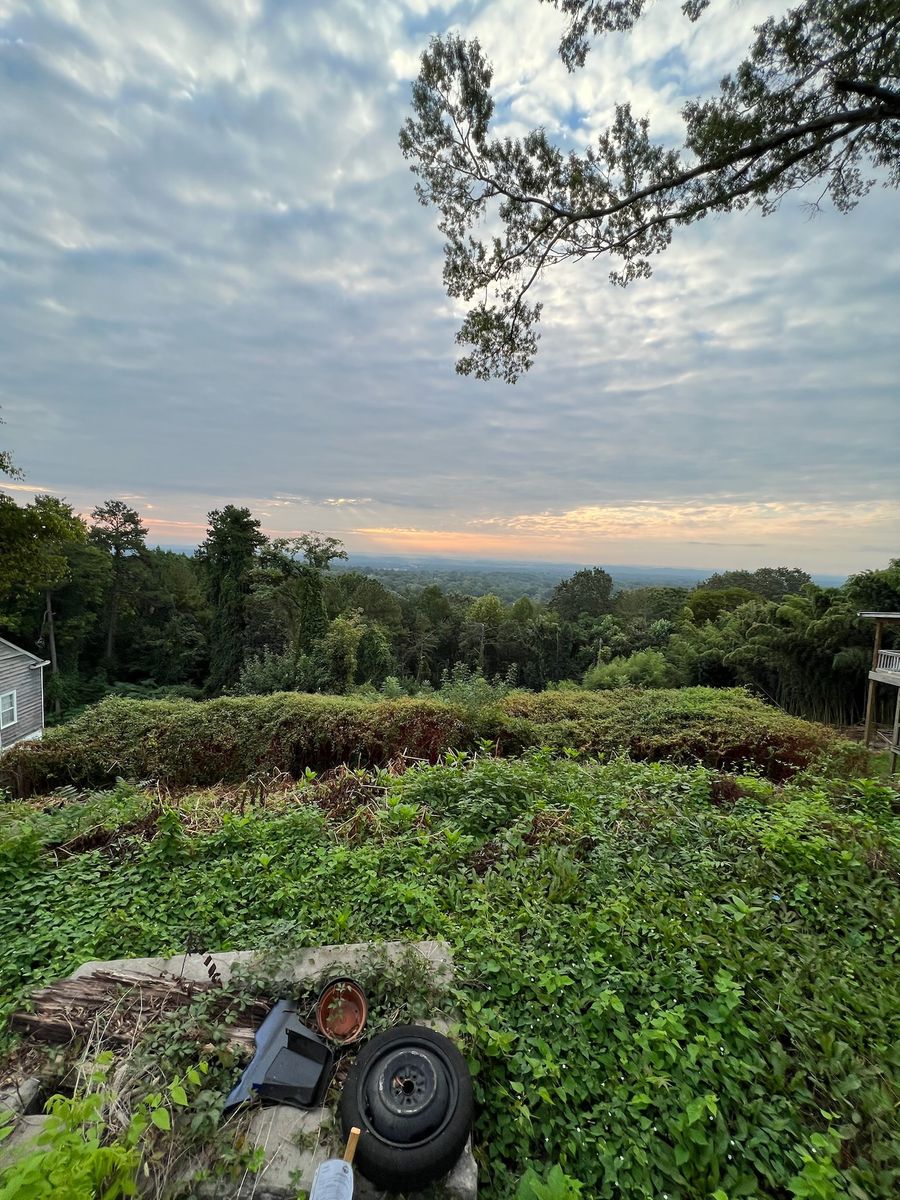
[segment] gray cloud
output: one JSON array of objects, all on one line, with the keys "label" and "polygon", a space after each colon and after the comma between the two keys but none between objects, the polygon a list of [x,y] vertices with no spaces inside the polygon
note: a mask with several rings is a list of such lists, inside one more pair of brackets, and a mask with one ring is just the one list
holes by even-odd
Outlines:
[{"label": "gray cloud", "polygon": [[[658,5],[635,35],[606,42],[581,73],[569,77],[553,54],[559,14],[534,0],[332,2],[246,6],[167,0],[148,5],[15,3],[0,32],[0,66],[6,123],[0,205],[4,433],[33,480],[80,496],[137,493],[187,530],[223,498],[250,498],[277,520],[315,522],[327,510],[342,530],[399,525],[454,530],[482,520],[607,505],[766,502],[804,505],[898,501],[896,194],[876,191],[849,218],[826,212],[809,222],[798,198],[766,221],[746,212],[679,231],[652,278],[622,291],[608,286],[605,266],[581,266],[546,280],[544,337],[537,366],[516,388],[459,379],[453,372],[457,315],[441,290],[441,242],[433,216],[418,205],[396,143],[416,59],[429,34],[452,25],[480,34],[496,65],[502,120],[512,128],[544,122],[572,145],[585,144],[620,97],[648,110],[659,133],[675,138],[682,99],[710,87],[740,51],[766,6],[753,0],[737,9],[720,1],[696,27],[684,24],[675,5]],[[883,524],[861,553],[879,562],[899,531]],[[835,569],[861,565],[843,545]]]}]

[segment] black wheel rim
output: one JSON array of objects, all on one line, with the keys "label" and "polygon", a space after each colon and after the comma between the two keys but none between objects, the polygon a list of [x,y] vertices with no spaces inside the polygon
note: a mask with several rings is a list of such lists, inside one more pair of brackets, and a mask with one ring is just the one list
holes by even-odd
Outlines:
[{"label": "black wheel rim", "polygon": [[387,1046],[383,1054],[375,1056],[358,1078],[356,1096],[358,1109],[370,1133],[388,1146],[410,1148],[426,1144],[439,1136],[451,1119],[458,1103],[458,1081],[449,1060],[440,1047],[413,1035],[401,1043]]},{"label": "black wheel rim", "polygon": [[400,1117],[411,1117],[423,1112],[438,1099],[440,1090],[439,1065],[417,1048],[404,1047],[387,1056],[379,1062],[378,1076],[370,1075],[368,1089],[375,1083],[381,1103],[393,1114]]}]

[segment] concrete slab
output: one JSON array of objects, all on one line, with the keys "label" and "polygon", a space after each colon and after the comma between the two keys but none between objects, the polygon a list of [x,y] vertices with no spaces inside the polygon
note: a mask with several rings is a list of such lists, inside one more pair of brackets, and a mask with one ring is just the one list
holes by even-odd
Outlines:
[{"label": "concrete slab", "polygon": [[0,1089],[0,1126],[5,1125],[11,1118],[14,1123],[13,1132],[0,1143],[0,1167],[7,1165],[11,1160],[27,1152],[43,1129],[47,1119],[41,1112],[43,1097],[42,1081],[36,1077],[28,1077]]},{"label": "concrete slab", "polygon": [[[246,1135],[249,1146],[264,1148],[265,1166],[260,1173],[243,1180],[236,1194],[241,1200],[251,1197],[256,1200],[296,1200],[298,1189],[301,1194],[310,1190],[315,1172],[321,1162],[331,1157],[340,1157],[343,1149],[341,1133],[329,1109],[304,1110],[276,1105],[257,1110],[250,1119]],[[470,1139],[453,1170],[440,1187],[439,1195],[445,1200],[473,1200],[477,1195],[477,1168]],[[382,1200],[386,1195],[384,1189],[374,1186],[357,1171],[354,1184],[354,1200]],[[407,1193],[408,1200],[425,1200],[425,1193]],[[429,1200],[436,1194],[433,1190],[427,1193]]]},{"label": "concrete slab", "polygon": [[[278,957],[267,951],[229,951],[212,954],[212,959],[225,984],[238,965],[253,965],[270,971],[274,982],[313,982],[323,973],[341,967],[351,971],[365,964],[371,956],[374,947],[370,942],[298,949]],[[123,971],[156,977],[166,974],[192,981],[207,981],[209,976],[204,954],[180,954],[167,957],[88,961],[78,967],[70,978],[90,977],[100,971]],[[389,942],[377,946],[390,962],[400,961],[412,946],[425,960],[436,979],[449,978],[452,972],[452,957],[447,944],[433,939],[415,942]]]},{"label": "concrete slab", "polygon": [[49,1117],[43,1114],[21,1115],[16,1122],[12,1134],[0,1144],[0,1166],[6,1167],[13,1160],[34,1148],[34,1144],[44,1128]]},{"label": "concrete slab", "polygon": [[11,1114],[16,1117],[24,1115],[32,1115],[41,1109],[42,1083],[38,1077],[30,1076],[19,1080],[7,1087],[0,1088],[0,1120],[7,1114]]},{"label": "concrete slab", "polygon": [[309,1191],[315,1171],[322,1161],[336,1155],[328,1135],[333,1128],[332,1114],[325,1108],[304,1110],[282,1105],[275,1105],[259,1109],[251,1116],[246,1135],[248,1146],[263,1148],[266,1161],[261,1172],[245,1179],[238,1190],[238,1198],[253,1196],[255,1200],[280,1200],[284,1197],[296,1198],[298,1191]]},{"label": "concrete slab", "polygon": [[[327,1108],[306,1110],[276,1104],[238,1115],[233,1124],[243,1132],[249,1145],[263,1147],[265,1159],[263,1171],[246,1177],[239,1186],[216,1194],[221,1199],[251,1197],[255,1200],[297,1200],[298,1193],[309,1191],[318,1163],[341,1153],[341,1137],[334,1112]],[[292,982],[309,985],[318,983],[324,974],[351,974],[371,963],[373,950],[391,962],[400,962],[412,947],[424,958],[433,977],[440,982],[452,978],[452,956],[447,944],[433,940],[416,942],[361,943],[300,949],[273,959],[271,952],[229,951],[211,955],[225,985],[238,966],[263,969],[275,983]],[[182,954],[169,957],[91,961],[80,965],[71,978],[89,977],[100,971],[120,971],[156,977],[166,974],[198,982],[209,978],[204,954]],[[453,1171],[439,1187],[428,1189],[428,1200],[474,1200],[477,1195],[477,1167],[470,1140]],[[387,1194],[357,1174],[354,1195],[362,1200],[382,1200]],[[437,1019],[423,1022],[446,1034],[448,1022]],[[408,1200],[419,1200],[419,1194],[409,1194]]]}]

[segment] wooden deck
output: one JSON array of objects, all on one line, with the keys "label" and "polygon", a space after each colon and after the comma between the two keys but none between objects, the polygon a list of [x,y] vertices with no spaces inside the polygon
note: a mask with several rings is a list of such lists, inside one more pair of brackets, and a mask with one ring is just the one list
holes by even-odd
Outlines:
[{"label": "wooden deck", "polygon": [[876,661],[869,673],[869,679],[900,687],[900,650],[881,650],[877,652]]}]

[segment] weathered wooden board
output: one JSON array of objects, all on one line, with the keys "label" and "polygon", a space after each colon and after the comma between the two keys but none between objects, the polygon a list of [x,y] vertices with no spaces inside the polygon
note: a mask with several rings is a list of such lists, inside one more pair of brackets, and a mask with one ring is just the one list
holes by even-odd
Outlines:
[{"label": "weathered wooden board", "polygon": [[[119,1044],[132,1042],[138,1029],[174,1010],[185,1007],[200,995],[222,991],[216,983],[186,980],[173,976],[151,976],[123,971],[101,971],[88,977],[70,978],[44,988],[32,997],[33,1011],[19,1011],[9,1019],[12,1028],[42,1042],[64,1044],[88,1034],[98,1019],[103,1018],[103,1040]],[[242,1006],[233,1025],[227,1028],[229,1040],[253,1049],[256,1029],[271,1007],[265,1001],[254,1001]],[[233,1000],[223,991],[221,1012],[215,1015],[224,1017]]]}]

